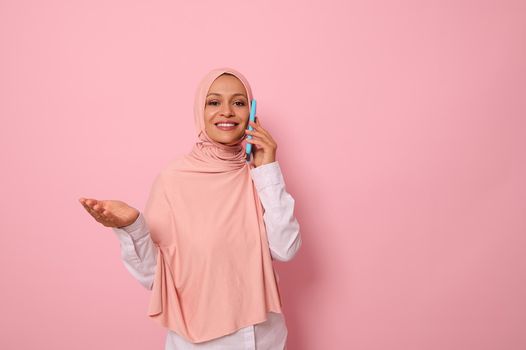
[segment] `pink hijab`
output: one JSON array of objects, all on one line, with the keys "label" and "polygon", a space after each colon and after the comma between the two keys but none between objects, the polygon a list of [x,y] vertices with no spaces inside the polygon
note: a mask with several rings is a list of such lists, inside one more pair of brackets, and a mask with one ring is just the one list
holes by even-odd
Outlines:
[{"label": "pink hijab", "polygon": [[234,145],[227,146],[212,140],[205,131],[204,112],[206,96],[213,81],[223,73],[232,73],[244,84],[250,104],[252,97],[250,85],[242,74],[231,68],[212,69],[201,81],[196,92],[194,109],[195,123],[198,139],[191,152],[174,160],[160,172],[154,180],[144,213],[152,239],[158,249],[157,265],[148,312],[148,316],[167,328],[195,343],[203,342],[232,333],[243,327],[266,321],[268,311],[282,313],[282,305],[271,257],[263,217],[263,208],[250,175],[251,164],[246,162],[243,137]]}]

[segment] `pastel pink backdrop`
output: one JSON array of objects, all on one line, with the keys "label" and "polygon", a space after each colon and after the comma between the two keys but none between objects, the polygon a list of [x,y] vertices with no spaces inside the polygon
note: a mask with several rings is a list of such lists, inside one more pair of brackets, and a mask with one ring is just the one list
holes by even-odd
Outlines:
[{"label": "pastel pink backdrop", "polygon": [[142,210],[155,174],[171,159],[189,151],[195,139],[192,111],[194,89],[199,79],[211,68],[230,65],[244,73],[252,84],[262,123],[278,142],[278,155],[288,190],[294,197],[304,245],[289,263],[276,263],[289,329],[289,350],[347,349],[438,350],[526,349],[526,184],[526,7],[524,1],[188,1],[10,1],[0,2],[0,136],[2,175],[0,183],[2,226],[1,244],[0,349],[163,349],[165,332],[146,316],[149,292],[130,276],[120,261],[120,247],[112,231],[91,219],[77,201],[80,196],[123,200]]}]

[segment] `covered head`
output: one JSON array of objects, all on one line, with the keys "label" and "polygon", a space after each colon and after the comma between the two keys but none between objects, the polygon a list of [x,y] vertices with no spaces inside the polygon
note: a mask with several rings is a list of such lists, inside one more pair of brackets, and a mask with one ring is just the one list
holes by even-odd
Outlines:
[{"label": "covered head", "polygon": [[[196,90],[194,108],[194,113],[196,132],[198,139],[198,143],[204,143],[208,146],[214,146],[224,150],[233,151],[238,151],[242,150],[242,142],[246,137],[244,130],[247,128],[252,98],[252,91],[249,83],[245,76],[238,71],[232,68],[225,67],[212,70],[203,77]],[[235,127],[229,129],[219,128],[216,124],[219,122],[228,122],[236,123]],[[210,92],[215,94],[208,96],[208,100],[215,99],[207,104],[207,96]],[[211,87],[214,87],[213,91],[211,91]]]}]

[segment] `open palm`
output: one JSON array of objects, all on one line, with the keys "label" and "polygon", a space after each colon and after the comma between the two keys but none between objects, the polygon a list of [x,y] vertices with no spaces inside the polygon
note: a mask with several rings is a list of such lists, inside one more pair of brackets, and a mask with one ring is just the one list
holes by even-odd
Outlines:
[{"label": "open palm", "polygon": [[116,200],[98,200],[90,198],[86,198],[80,197],[79,201],[95,220],[107,227],[114,227],[118,228],[130,225],[139,217],[139,211],[122,201]]}]

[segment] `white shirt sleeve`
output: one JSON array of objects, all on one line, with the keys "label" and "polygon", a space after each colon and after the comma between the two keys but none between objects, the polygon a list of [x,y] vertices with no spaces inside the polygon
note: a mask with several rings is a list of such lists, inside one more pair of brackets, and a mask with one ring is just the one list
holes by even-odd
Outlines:
[{"label": "white shirt sleeve", "polygon": [[149,231],[146,222],[141,212],[135,222],[127,226],[119,228],[112,228],[119,240],[121,249],[121,258],[124,265],[131,274],[135,278],[147,289],[152,289],[155,274],[157,255],[157,248],[151,239]]},{"label": "white shirt sleeve", "polygon": [[277,260],[284,262],[289,261],[295,256],[301,245],[301,237],[298,222],[294,215],[294,198],[286,191],[284,179],[278,161],[270,163],[251,169],[251,175],[264,209],[263,215],[270,247],[272,257]]}]

